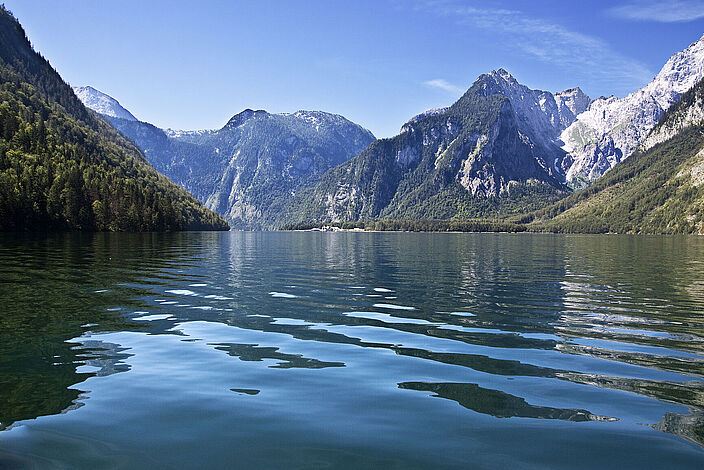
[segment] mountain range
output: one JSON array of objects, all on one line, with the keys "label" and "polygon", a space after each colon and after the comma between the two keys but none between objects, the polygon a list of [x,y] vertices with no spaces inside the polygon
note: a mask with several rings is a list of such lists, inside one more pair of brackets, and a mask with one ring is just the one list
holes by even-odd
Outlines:
[{"label": "mountain range", "polygon": [[137,144],[155,168],[192,193],[206,205],[226,218],[234,229],[271,229],[281,224],[286,208],[297,193],[315,185],[326,171],[356,155],[374,140],[374,136],[367,130],[338,115],[317,111],[300,111],[290,114],[272,114],[262,110],[245,110],[233,116],[220,130],[184,131],[162,130],[148,123],[137,120],[113,98],[91,87],[73,88],[85,104],[98,112],[118,130]]},{"label": "mountain range", "polygon": [[556,141],[562,131],[587,109],[591,101],[578,87],[555,94],[540,90],[532,90],[521,84],[505,70],[500,69],[479,77],[468,91],[452,106],[423,113],[411,119],[396,137],[376,141],[357,157],[327,173],[313,191],[299,197],[292,212],[291,222],[330,220],[334,222],[380,218],[439,219],[495,216],[543,206],[566,195],[569,190],[560,164],[565,154]]},{"label": "mountain range", "polygon": [[[611,97],[592,100],[577,88],[554,94],[525,87],[503,69],[480,76],[466,93],[451,107],[430,110],[411,119],[395,138],[378,140],[358,156],[327,173],[316,187],[296,200],[289,217],[290,224],[356,221],[375,219],[456,219],[505,217],[542,208],[594,182],[612,167],[629,157],[645,139],[669,107],[704,76],[704,41],[703,37],[686,49],[673,55],[650,84],[622,99]],[[679,131],[658,130],[659,135],[671,136]],[[651,137],[652,142],[662,141],[663,137]]]},{"label": "mountain range", "polygon": [[[280,115],[250,108],[235,114],[221,129],[194,131],[163,130],[140,120],[111,97],[89,86],[70,89],[41,57],[34,53],[18,23],[3,10],[12,23],[1,27],[4,102],[1,110],[0,208],[10,228],[37,228],[45,217],[51,226],[79,229],[127,229],[222,227],[223,222],[171,182],[183,187],[237,229],[272,229],[284,225],[356,222],[368,220],[444,220],[495,219],[533,230],[665,232],[703,231],[698,213],[700,179],[701,81],[704,77],[704,37],[672,56],[649,84],[623,98],[609,97],[590,98],[577,87],[556,93],[528,88],[503,68],[479,76],[466,93],[450,107],[430,109],[409,119],[395,137],[376,140],[369,131],[339,115],[313,110]],[[177,222],[164,222],[163,212],[171,214]],[[31,212],[30,223],[19,222]],[[654,201],[642,188],[658,196]]]},{"label": "mountain range", "polygon": [[704,36],[684,50],[673,55],[649,84],[623,98],[612,97],[595,99],[586,111],[579,115],[575,121],[561,133],[560,139],[564,142],[563,148],[568,154],[563,165],[572,186],[576,188],[584,187],[597,179],[610,169],[633,153],[668,108],[679,100],[682,95],[704,77]]}]

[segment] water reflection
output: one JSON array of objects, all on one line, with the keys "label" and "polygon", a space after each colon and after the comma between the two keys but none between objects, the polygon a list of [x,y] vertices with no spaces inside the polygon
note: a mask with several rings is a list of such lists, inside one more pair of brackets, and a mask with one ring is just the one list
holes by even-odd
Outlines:
[{"label": "water reflection", "polygon": [[541,419],[553,419],[579,422],[584,421],[616,421],[618,418],[599,416],[595,415],[586,410],[578,409],[565,409],[530,405],[524,399],[496,390],[486,389],[471,383],[441,383],[405,382],[399,384],[399,388],[420,391],[432,392],[434,397],[438,397],[455,401],[462,406],[476,412],[493,416],[499,418],[508,418],[517,417]]},{"label": "water reflection", "polygon": [[121,312],[146,306],[138,297],[150,294],[149,290],[128,288],[124,285],[148,273],[159,279],[165,279],[163,271],[189,256],[187,247],[164,246],[160,237],[152,235],[78,234],[55,235],[3,234],[0,240],[0,297],[4,305],[0,320],[0,427],[6,428],[14,422],[76,409],[83,391],[74,387],[90,377],[128,370],[128,365],[119,362],[129,356],[121,353],[121,346],[88,339],[91,333],[121,330],[139,330],[140,326],[131,322]]},{"label": "water reflection", "polygon": [[[0,321],[0,426],[75,409],[99,392],[86,392],[84,382],[122,372],[147,386],[168,374],[224,373],[213,365],[222,358],[237,358],[231,365],[244,388],[225,388],[229,398],[210,398],[220,414],[233,413],[227,400],[242,396],[241,407],[273,406],[267,397],[309,395],[330,384],[351,384],[349,392],[320,397],[319,420],[348,423],[355,414],[374,420],[380,411],[396,405],[411,408],[429,392],[485,416],[573,422],[600,421],[637,436],[643,424],[703,447],[704,307],[700,279],[704,278],[704,241],[693,238],[657,237],[573,237],[518,235],[257,233],[150,235],[111,234],[50,236],[25,239],[5,235],[0,240],[0,294],[5,306]],[[560,406],[556,393],[566,393],[577,407]],[[224,385],[204,381],[199,388],[219,391]],[[427,401],[427,410],[445,411],[436,401]],[[456,409],[448,408],[454,419],[476,420],[472,413],[457,419]],[[183,385],[172,393],[187,396],[193,391]],[[156,338],[179,338],[166,348]],[[274,432],[260,424],[259,433]],[[130,331],[139,336],[113,335]],[[186,366],[187,356],[198,366]]]},{"label": "water reflection", "polygon": [[211,344],[218,350],[225,351],[229,356],[237,357],[243,361],[262,361],[266,359],[272,359],[278,363],[268,366],[274,368],[300,368],[317,369],[329,367],[343,367],[346,365],[341,362],[325,362],[310,358],[306,358],[299,354],[288,354],[279,352],[277,347],[260,347],[255,344]]}]

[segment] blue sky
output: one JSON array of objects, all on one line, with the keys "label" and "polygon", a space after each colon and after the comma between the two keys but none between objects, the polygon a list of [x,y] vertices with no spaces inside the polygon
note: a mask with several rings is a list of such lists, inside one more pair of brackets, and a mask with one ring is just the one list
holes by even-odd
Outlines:
[{"label": "blue sky", "polygon": [[648,82],[670,56],[701,37],[704,32],[704,0],[553,1],[425,0],[189,1],[3,0],[25,28],[33,44],[71,85],[91,85],[113,96],[140,119],[164,128],[185,129],[218,128],[243,108],[265,109],[271,112],[293,112],[300,109],[336,112],[366,127],[380,137],[393,136],[409,117],[428,108],[450,105],[481,74],[503,66],[529,87],[557,91],[579,85],[590,97],[613,94],[623,96]]}]

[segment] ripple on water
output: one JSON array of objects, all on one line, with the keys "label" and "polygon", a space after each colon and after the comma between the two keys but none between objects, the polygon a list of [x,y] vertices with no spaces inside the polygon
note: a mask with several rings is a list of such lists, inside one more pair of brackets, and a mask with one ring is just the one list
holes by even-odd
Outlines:
[{"label": "ripple on water", "polygon": [[137,321],[148,321],[165,320],[169,319],[170,320],[175,320],[175,317],[169,314],[152,314],[154,315],[149,315],[137,317],[133,317],[132,320]]},{"label": "ripple on water", "polygon": [[164,292],[169,293],[176,295],[192,296],[196,296],[199,295],[195,292],[187,289],[170,289],[172,290],[167,290]]},{"label": "ripple on water", "polygon": [[403,323],[423,325],[438,325],[440,324],[427,321],[427,320],[411,318],[399,317],[384,313],[376,312],[353,311],[344,313],[345,316],[365,319],[378,320],[387,323]]},{"label": "ripple on water", "polygon": [[232,465],[233,454],[243,468],[463,468],[469,462],[483,468],[562,468],[580,464],[595,468],[704,468],[704,284],[703,241],[657,237],[597,237],[478,234],[337,234],[329,238],[299,234],[233,232],[224,234],[114,235],[82,238],[43,250],[22,241],[20,255],[0,249],[0,296],[5,306],[0,333],[0,414],[0,446],[6,454],[27,456],[29,468],[85,462],[85,468],[129,467],[222,468]]},{"label": "ripple on water", "polygon": [[406,310],[410,311],[412,310],[416,310],[416,308],[411,306],[407,306],[394,304],[382,303],[377,303],[372,305],[374,306],[372,307],[388,309],[401,310]]},{"label": "ripple on water", "polygon": [[291,299],[296,298],[299,296],[293,294],[281,292],[277,292],[273,291],[268,293],[270,294],[269,295],[274,298],[282,298]]}]

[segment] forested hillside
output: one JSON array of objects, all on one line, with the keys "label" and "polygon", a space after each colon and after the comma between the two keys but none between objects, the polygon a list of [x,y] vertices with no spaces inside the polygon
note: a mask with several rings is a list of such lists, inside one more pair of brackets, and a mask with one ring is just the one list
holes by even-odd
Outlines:
[{"label": "forested hillside", "polygon": [[2,7],[0,11],[0,230],[93,230],[126,231],[225,230],[229,227],[221,217],[204,207],[188,193],[152,168],[137,148],[81,103],[72,90],[46,60],[33,50],[21,26],[9,12]]}]

